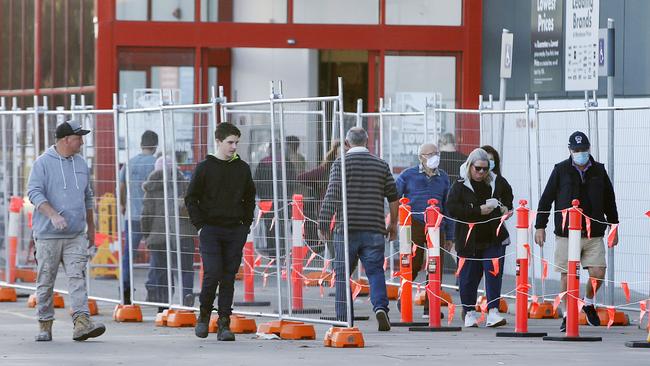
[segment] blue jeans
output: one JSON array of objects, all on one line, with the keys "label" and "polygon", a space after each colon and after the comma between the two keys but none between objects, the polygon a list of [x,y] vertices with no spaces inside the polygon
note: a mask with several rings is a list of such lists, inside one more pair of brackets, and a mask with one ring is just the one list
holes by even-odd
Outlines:
[{"label": "blue jeans", "polygon": [[[124,291],[130,291],[130,274],[129,259],[131,255],[129,248],[129,243],[131,235],[129,235],[129,228],[128,221],[125,221],[125,238],[124,245],[122,253],[122,272],[123,276],[122,278]],[[132,249],[135,253],[142,239],[141,224],[139,220],[132,220],[131,222],[133,245],[132,243],[133,248]]]},{"label": "blue jeans", "polygon": [[[494,308],[498,308],[499,304],[498,298],[500,297],[501,291],[504,260],[503,256],[505,252],[506,246],[500,245],[495,245],[485,249],[481,252],[478,252],[473,258],[479,259],[486,258],[486,260],[466,260],[459,274],[459,286],[461,302],[466,305],[463,306],[465,311],[476,310],[472,304],[476,304],[477,298],[477,290],[483,276],[485,274],[485,284],[488,303],[488,309]],[[499,262],[499,272],[497,277],[490,273],[493,269],[491,258],[496,258],[502,257]]]},{"label": "blue jeans", "polygon": [[[168,291],[167,260],[167,254],[165,249],[149,250],[149,264],[150,266],[145,286],[147,290],[147,301],[162,303],[169,303]],[[194,238],[181,238],[181,277],[183,301],[181,304],[187,306],[193,306],[193,297],[187,299],[188,295],[193,295],[193,291],[194,273],[193,268],[194,242]],[[178,253],[174,250],[170,250],[172,287],[175,287],[175,280],[178,276],[177,257]],[[171,303],[177,303],[177,299],[172,298]]]},{"label": "blue jeans", "polygon": [[[349,255],[350,273],[353,272],[359,259],[363,265],[367,276],[370,288],[370,299],[373,306],[373,312],[382,309],[388,312],[388,307],[389,303],[386,290],[385,276],[383,267],[385,248],[385,239],[383,233],[372,231],[355,231],[349,233]],[[336,290],[336,310],[337,320],[342,321],[347,321],[346,302],[346,290],[345,261],[344,240],[342,232],[336,232],[334,236],[335,252],[334,270],[336,278],[335,282]],[[354,320],[354,310],[352,304],[352,317]]]}]

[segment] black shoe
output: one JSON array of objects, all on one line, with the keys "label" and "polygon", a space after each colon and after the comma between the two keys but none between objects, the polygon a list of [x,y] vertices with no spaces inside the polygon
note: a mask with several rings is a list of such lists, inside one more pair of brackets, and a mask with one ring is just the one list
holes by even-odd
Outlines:
[{"label": "black shoe", "polygon": [[235,336],[230,329],[230,316],[220,316],[217,322],[218,326],[218,330],[217,339],[220,341],[235,341]]},{"label": "black shoe", "polygon": [[566,332],[566,317],[563,317],[563,319],[560,327],[560,331],[562,332]]},{"label": "black shoe", "polygon": [[378,331],[389,331],[391,328],[389,318],[386,311],[382,309],[378,309],[375,313],[378,324]]},{"label": "black shoe", "polygon": [[209,311],[201,309],[195,328],[195,335],[200,338],[207,338],[209,331],[209,323],[211,314],[211,310]]},{"label": "black shoe", "polygon": [[592,326],[600,326],[600,319],[594,305],[593,304],[591,305],[586,305],[582,308],[586,316],[587,323]]}]

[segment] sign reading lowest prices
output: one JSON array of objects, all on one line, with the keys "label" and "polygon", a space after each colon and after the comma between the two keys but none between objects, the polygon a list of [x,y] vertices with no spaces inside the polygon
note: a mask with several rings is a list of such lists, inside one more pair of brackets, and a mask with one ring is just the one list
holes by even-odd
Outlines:
[{"label": "sign reading lowest prices", "polygon": [[598,70],[599,0],[566,0],[565,23],[566,36],[565,43],[565,91],[598,90]]}]

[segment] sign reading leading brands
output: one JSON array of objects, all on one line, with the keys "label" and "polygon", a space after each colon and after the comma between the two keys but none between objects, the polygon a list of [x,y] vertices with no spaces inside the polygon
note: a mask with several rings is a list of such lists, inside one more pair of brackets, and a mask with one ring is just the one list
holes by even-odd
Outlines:
[{"label": "sign reading leading brands", "polygon": [[565,78],[565,91],[597,90],[598,86],[599,16],[599,0],[568,0],[566,6]]}]

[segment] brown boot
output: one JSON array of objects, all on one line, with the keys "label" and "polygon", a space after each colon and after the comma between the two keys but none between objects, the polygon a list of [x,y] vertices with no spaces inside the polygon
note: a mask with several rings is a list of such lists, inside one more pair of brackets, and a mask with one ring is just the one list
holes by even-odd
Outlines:
[{"label": "brown boot", "polygon": [[52,339],[52,328],[53,320],[48,320],[46,321],[39,321],[39,327],[40,331],[39,332],[35,338],[35,341],[39,342],[44,341],[51,341]]},{"label": "brown boot", "polygon": [[89,338],[97,337],[103,334],[106,329],[104,325],[100,323],[94,324],[88,315],[82,314],[77,317],[74,321],[73,340],[78,341],[84,341]]}]

